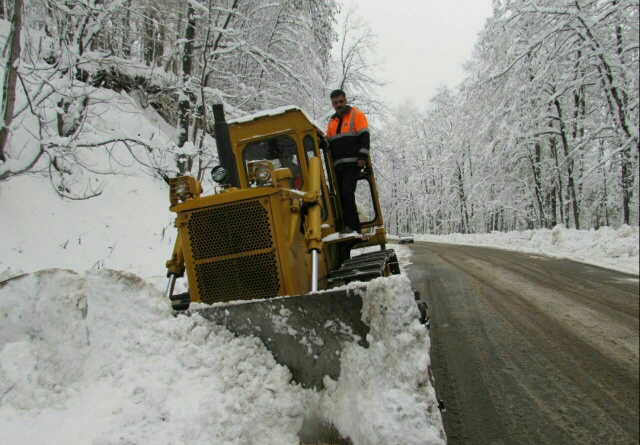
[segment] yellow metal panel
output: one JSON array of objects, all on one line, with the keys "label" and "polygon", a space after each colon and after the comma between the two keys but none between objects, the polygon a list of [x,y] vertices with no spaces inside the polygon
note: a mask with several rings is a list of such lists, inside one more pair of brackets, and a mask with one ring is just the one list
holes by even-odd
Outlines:
[{"label": "yellow metal panel", "polygon": [[171,207],[169,211],[179,213],[211,206],[227,204],[243,200],[255,199],[273,194],[277,194],[278,190],[271,187],[257,187],[259,188],[241,189],[234,189],[220,193],[200,197],[200,198],[186,201]]},{"label": "yellow metal panel", "polygon": [[271,207],[268,197],[261,197],[180,213],[177,221],[181,234],[192,301],[211,303],[244,299],[267,298],[284,294],[284,288]]}]

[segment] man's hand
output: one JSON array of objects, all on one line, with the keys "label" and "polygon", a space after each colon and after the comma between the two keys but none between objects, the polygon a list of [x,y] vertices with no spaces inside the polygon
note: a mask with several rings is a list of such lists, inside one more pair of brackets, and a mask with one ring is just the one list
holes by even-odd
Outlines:
[{"label": "man's hand", "polygon": [[362,169],[363,168],[366,166],[366,162],[367,161],[359,159],[361,160],[358,160],[358,167]]}]

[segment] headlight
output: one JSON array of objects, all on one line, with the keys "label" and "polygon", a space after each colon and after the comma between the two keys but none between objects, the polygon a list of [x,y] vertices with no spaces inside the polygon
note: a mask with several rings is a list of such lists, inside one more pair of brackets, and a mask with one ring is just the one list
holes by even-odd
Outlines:
[{"label": "headlight", "polygon": [[228,175],[226,170],[223,166],[219,165],[217,165],[212,169],[211,174],[213,181],[219,184],[223,184],[226,180]]},{"label": "headlight", "polygon": [[256,182],[257,186],[267,185],[271,179],[271,175],[270,170],[268,165],[263,164],[261,165],[256,165],[254,171],[254,175]]},{"label": "headlight", "polygon": [[185,201],[190,195],[190,191],[188,182],[179,182],[181,183],[177,184],[174,190],[175,195],[182,201]]},{"label": "headlight", "polygon": [[202,187],[192,176],[182,176],[181,177],[173,178],[169,180],[170,188],[170,200],[172,207],[181,201],[183,202],[190,199],[199,197],[202,192]]}]

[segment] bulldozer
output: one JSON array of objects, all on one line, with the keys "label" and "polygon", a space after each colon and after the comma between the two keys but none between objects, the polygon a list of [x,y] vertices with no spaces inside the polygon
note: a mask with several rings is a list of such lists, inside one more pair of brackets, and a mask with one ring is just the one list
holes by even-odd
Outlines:
[{"label": "bulldozer", "polygon": [[[289,367],[294,380],[305,387],[322,388],[325,374],[337,380],[340,370],[340,352],[345,341],[356,341],[366,348],[368,328],[361,318],[363,285],[345,285],[400,273],[397,257],[392,249],[388,249],[373,168],[370,162],[360,173],[356,194],[362,227],[359,232],[346,235],[339,234],[345,225],[330,150],[323,149],[324,132],[305,112],[293,105],[226,121],[222,105],[213,105],[214,129],[219,161],[211,172],[214,193],[205,195],[201,183],[187,174],[170,180],[170,211],[175,213],[176,240],[172,256],[166,263],[168,280],[166,293],[175,311],[195,312],[208,319],[224,325],[237,335],[256,335],[262,340],[278,362]],[[176,280],[186,275],[189,292],[174,294]]]}]

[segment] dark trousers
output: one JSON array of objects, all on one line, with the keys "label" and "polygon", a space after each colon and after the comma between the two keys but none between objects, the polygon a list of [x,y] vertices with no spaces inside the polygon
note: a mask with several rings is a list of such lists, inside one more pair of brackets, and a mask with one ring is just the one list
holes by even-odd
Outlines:
[{"label": "dark trousers", "polygon": [[336,173],[340,198],[342,204],[344,225],[350,228],[357,231],[361,228],[356,205],[355,195],[356,187],[360,170],[357,166],[340,166],[336,168]]}]

